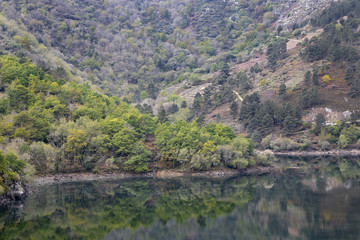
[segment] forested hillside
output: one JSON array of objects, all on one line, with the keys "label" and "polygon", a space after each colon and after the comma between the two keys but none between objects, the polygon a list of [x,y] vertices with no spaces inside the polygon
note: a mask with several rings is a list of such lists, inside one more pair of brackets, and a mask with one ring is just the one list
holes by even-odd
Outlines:
[{"label": "forested hillside", "polygon": [[96,172],[118,170],[137,172],[144,172],[162,167],[172,168],[177,167],[196,170],[203,170],[222,166],[234,168],[243,168],[250,164],[256,164],[253,154],[252,141],[236,135],[231,128],[220,124],[209,124],[205,127],[200,121],[187,122],[183,121],[177,121],[171,124],[164,119],[155,118],[147,114],[142,114],[134,107],[116,97],[108,97],[93,90],[89,84],[79,84],[71,80],[57,79],[53,77],[34,65],[26,58],[21,59],[9,56],[1,56],[0,61],[1,90],[0,109],[1,116],[0,127],[0,149],[6,152],[5,156],[0,150],[0,179],[1,193],[6,192],[8,185],[20,178],[28,177],[35,173],[40,174],[63,172],[94,171]]},{"label": "forested hillside", "polygon": [[360,3],[355,0],[336,2],[329,0],[286,1],[282,0],[226,0],[222,1],[200,0],[169,1],[155,0],[107,0],[101,1],[57,0],[0,1],[0,150],[0,193],[5,192],[12,181],[35,174],[88,171],[121,171],[144,172],[165,168],[173,168],[198,171],[218,167],[242,168],[267,163],[268,157],[254,154],[254,147],[276,151],[303,150],[322,150],[334,148],[353,148],[360,145],[360,129],[355,124],[359,117],[360,65],[359,48],[360,38]]},{"label": "forested hillside", "polygon": [[135,102],[147,96],[153,98],[164,86],[191,78],[196,83],[203,73],[215,72],[230,60],[237,62],[242,61],[242,50],[250,52],[261,43],[269,39],[270,33],[269,27],[276,18],[272,2],[263,0],[258,1],[156,1],[152,0],[142,1],[138,0],[134,1],[121,0],[115,1],[54,1],[39,0],[35,1],[1,1],[2,20],[3,52],[27,56],[46,71],[56,71],[56,63],[50,62],[37,53],[41,52],[49,58],[59,58],[75,68],[86,73],[84,77],[100,86],[109,94],[131,95],[128,99]]}]

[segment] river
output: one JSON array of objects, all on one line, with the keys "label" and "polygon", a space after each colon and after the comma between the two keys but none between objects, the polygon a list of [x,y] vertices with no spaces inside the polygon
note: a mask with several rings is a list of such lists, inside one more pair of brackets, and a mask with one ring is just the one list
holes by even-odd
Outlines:
[{"label": "river", "polygon": [[265,239],[360,239],[360,183],[358,176],[357,162],[347,162],[347,166],[336,164],[325,164],[315,171],[303,170],[289,170],[258,177],[201,178],[187,177],[165,179],[153,178],[130,178],[107,181],[93,181],[49,184],[33,188],[34,192],[24,201],[14,203],[6,207],[0,208],[0,239],[117,239]]}]

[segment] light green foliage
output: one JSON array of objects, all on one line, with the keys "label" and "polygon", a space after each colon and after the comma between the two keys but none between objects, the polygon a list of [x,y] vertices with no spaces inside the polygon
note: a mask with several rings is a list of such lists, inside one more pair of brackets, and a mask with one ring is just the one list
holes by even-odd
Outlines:
[{"label": "light green foliage", "polygon": [[[0,121],[0,135],[5,143],[14,139],[23,139],[26,143],[22,145],[21,150],[22,154],[26,155],[29,169],[35,169],[37,173],[49,173],[65,171],[99,170],[105,169],[111,165],[112,169],[120,168],[124,170],[138,172],[148,171],[148,163],[153,157],[152,151],[159,150],[161,161],[175,168],[181,161],[184,166],[194,170],[205,170],[222,164],[226,166],[232,159],[245,158],[252,155],[252,144],[250,140],[241,137],[237,138],[235,133],[230,127],[219,124],[210,123],[205,127],[195,121],[189,123],[182,120],[176,120],[172,125],[168,122],[158,124],[158,119],[146,114],[140,114],[136,108],[122,101],[117,97],[108,97],[92,90],[92,86],[88,84],[79,84],[68,79],[66,71],[62,68],[57,68],[55,74],[59,79],[54,78],[35,66],[28,60],[3,55],[0,59],[0,69],[1,91],[6,92],[1,98],[2,105],[1,112],[4,116]],[[230,145],[232,157],[222,163],[218,147],[222,145]],[[25,175],[20,169],[24,169],[26,165],[15,165],[22,162],[12,161],[17,171],[8,173],[7,178],[16,179],[16,174]],[[186,113],[186,118],[190,113],[185,104],[180,113],[175,113],[173,117]],[[143,142],[154,142],[157,148],[149,150]],[[170,94],[169,100],[178,101],[178,95]],[[186,161],[177,158],[187,150]],[[106,159],[121,159],[121,161],[115,160],[110,165],[106,163]]]},{"label": "light green foliage", "polygon": [[168,96],[168,100],[169,102],[176,101],[180,98],[179,97],[177,94],[173,93],[172,93]]},{"label": "light green foliage", "polygon": [[349,145],[350,141],[350,140],[346,135],[342,134],[341,134],[338,141],[338,144],[340,148],[345,148]]},{"label": "light green foliage", "polygon": [[[175,159],[181,164],[195,170],[205,170],[223,163],[225,166],[229,166],[228,162],[237,157],[250,157],[253,153],[253,146],[251,140],[240,137],[235,138],[236,136],[232,129],[224,125],[211,123],[206,127],[199,128],[195,121],[188,123],[184,121],[175,121],[172,125],[168,123],[162,124],[159,126],[155,134],[156,138],[156,146],[162,150],[164,161],[173,161],[174,155],[175,154]],[[231,144],[231,146],[223,146],[221,145]],[[169,160],[165,158],[169,156]]]},{"label": "light green foliage", "polygon": [[270,148],[271,141],[273,140],[273,135],[271,134],[262,139],[261,144],[262,148],[266,149]]},{"label": "light green foliage", "polygon": [[339,168],[342,176],[347,179],[356,179],[359,175],[359,167],[358,165],[351,162],[351,160],[341,159],[339,162]]},{"label": "light green foliage", "polygon": [[45,173],[54,172],[55,170],[56,149],[55,149],[50,145],[46,144],[42,142],[33,142],[30,146],[28,152],[30,156],[30,161],[29,161],[35,168],[37,172]]},{"label": "light green foliage", "polygon": [[137,135],[135,131],[126,127],[124,127],[118,132],[113,136],[112,143],[114,149],[117,154],[121,155],[125,155],[125,156],[129,154],[137,141],[138,140],[136,136]]},{"label": "light green foliage", "polygon": [[86,136],[86,132],[82,130],[72,129],[70,129],[69,134],[67,137],[67,141],[65,145],[66,146],[65,150],[67,153],[71,161],[69,165],[74,165],[72,164],[77,163],[73,161],[79,161],[79,163],[83,165],[82,158],[86,145],[87,147]]},{"label": "light green foliage", "polygon": [[207,170],[211,168],[211,167],[218,166],[220,162],[218,157],[217,154],[203,154],[199,152],[192,156],[190,161],[189,163],[189,167],[194,170]]},{"label": "light green foliage", "polygon": [[244,138],[240,136],[232,140],[232,145],[235,151],[237,151],[241,152],[244,157],[248,157],[252,155],[253,153],[254,147],[251,139]]},{"label": "light green foliage", "polygon": [[148,167],[148,162],[151,160],[152,154],[146,147],[142,142],[138,142],[133,146],[130,159],[124,162],[124,170],[136,172],[145,172],[149,170]]},{"label": "light green foliage", "polygon": [[356,143],[360,137],[360,128],[355,126],[356,125],[352,125],[347,128],[343,128],[341,131],[338,141],[338,144],[340,148],[346,148],[349,144]]},{"label": "light green foliage", "polygon": [[287,151],[296,149],[298,144],[289,138],[281,137],[276,139],[270,144],[270,146],[274,151],[278,151],[287,150]]},{"label": "light green foliage", "polygon": [[20,175],[24,175],[24,171],[26,164],[23,160],[20,160],[16,154],[11,152],[6,154],[4,154],[1,150],[0,152],[0,195],[1,195],[7,192],[8,186],[14,182],[19,180]]},{"label": "light green foliage", "polygon": [[249,164],[247,159],[242,158],[238,158],[236,159],[235,159],[229,162],[229,165],[234,168],[239,169],[246,168],[248,165]]},{"label": "light green foliage", "polygon": [[200,151],[204,154],[212,154],[216,149],[216,147],[213,141],[207,141],[203,146],[202,150]]},{"label": "light green foliage", "polygon": [[217,145],[226,145],[230,143],[236,136],[235,132],[229,127],[221,124],[220,124],[211,123],[207,125],[206,130],[211,134],[211,138],[215,143]]}]

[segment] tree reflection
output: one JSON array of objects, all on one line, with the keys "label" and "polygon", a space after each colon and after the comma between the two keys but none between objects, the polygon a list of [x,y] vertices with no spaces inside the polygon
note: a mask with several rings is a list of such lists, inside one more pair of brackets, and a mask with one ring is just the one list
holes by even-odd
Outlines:
[{"label": "tree reflection", "polygon": [[[222,179],[200,178],[186,178],[166,179],[138,178],[105,182],[90,182],[57,184],[41,187],[27,199],[25,203],[0,210],[0,239],[205,239],[351,239],[359,237],[360,211],[360,185],[358,180],[347,178],[354,176],[356,161],[346,161],[347,167],[340,166],[340,162],[336,160],[327,164],[318,161],[317,171],[307,171],[289,170],[282,173],[259,177],[235,177]],[[350,175],[343,169],[350,169]]]}]

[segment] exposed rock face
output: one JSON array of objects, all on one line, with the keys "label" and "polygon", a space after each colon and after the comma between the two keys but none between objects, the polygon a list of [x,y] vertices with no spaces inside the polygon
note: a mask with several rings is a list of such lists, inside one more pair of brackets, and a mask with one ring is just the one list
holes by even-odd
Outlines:
[{"label": "exposed rock face", "polygon": [[21,200],[25,198],[29,192],[29,190],[28,186],[24,185],[23,185],[19,182],[13,183],[15,184],[10,185],[5,195],[0,196],[0,205],[5,204],[11,201],[17,200]]},{"label": "exposed rock face", "polygon": [[7,194],[8,196],[9,197],[14,200],[18,200],[22,198],[25,193],[25,189],[21,184],[17,183],[16,183],[12,185],[11,186],[9,189]]},{"label": "exposed rock face", "polygon": [[278,21],[277,22],[276,27],[280,25],[287,29],[291,30],[294,24],[298,24],[299,25],[304,24],[306,25],[309,20],[322,12],[325,8],[329,7],[334,0],[290,0],[283,3],[279,3],[284,1],[278,0],[279,4],[274,6],[274,15],[278,17]]}]

